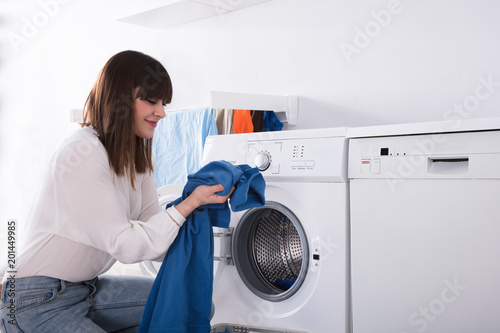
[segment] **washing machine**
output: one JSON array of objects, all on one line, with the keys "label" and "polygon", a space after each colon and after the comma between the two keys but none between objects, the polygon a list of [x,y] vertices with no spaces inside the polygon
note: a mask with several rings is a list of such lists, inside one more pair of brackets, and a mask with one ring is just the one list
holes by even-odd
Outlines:
[{"label": "washing machine", "polygon": [[215,305],[215,314],[211,322],[212,332],[250,332],[284,332],[345,333],[350,331],[349,318],[349,261],[348,190],[346,162],[347,144],[345,128],[304,130],[213,136],[207,138],[204,151],[203,164],[218,160],[226,160],[236,165],[245,164],[258,167],[266,180],[265,206],[231,214],[230,228],[214,230],[215,242],[214,282],[213,301]]}]

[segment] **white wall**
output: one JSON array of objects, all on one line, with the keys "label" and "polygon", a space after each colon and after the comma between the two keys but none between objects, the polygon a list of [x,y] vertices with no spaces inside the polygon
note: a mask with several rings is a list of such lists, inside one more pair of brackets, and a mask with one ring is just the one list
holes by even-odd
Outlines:
[{"label": "white wall", "polygon": [[[163,56],[160,33],[146,32],[136,27],[113,21],[114,6],[128,1],[110,1],[58,0],[16,1],[0,2],[0,94],[0,235],[5,235],[7,219],[13,218],[18,219],[20,233],[25,225],[36,189],[40,181],[43,170],[52,152],[63,137],[79,126],[69,122],[69,111],[72,107],[81,109],[99,71],[110,56],[124,49],[137,49],[157,57]],[[40,3],[53,5],[44,22],[43,10]],[[21,43],[11,43],[12,33],[23,39]],[[37,18],[42,25],[35,29],[28,28]],[[6,251],[2,249],[0,253],[0,267],[4,262],[2,258]],[[0,236],[2,246],[4,242]]]},{"label": "white wall", "polygon": [[[293,128],[308,128],[332,126],[350,126],[440,120],[458,115],[453,106],[464,104],[460,117],[488,117],[497,115],[500,103],[500,47],[497,41],[500,25],[496,15],[500,10],[500,3],[496,1],[442,1],[379,0],[375,1],[323,0],[277,0],[223,16],[173,28],[167,32],[165,62],[173,74],[177,90],[174,103],[179,106],[209,103],[208,91],[213,90],[241,91],[275,94],[295,94],[300,96],[299,125]],[[481,84],[479,77],[497,82],[488,92],[485,87],[478,90],[480,99],[475,98],[476,87]],[[355,31],[366,30],[371,37],[364,37]],[[346,57],[341,47],[355,53]]]},{"label": "white wall", "polygon": [[[500,108],[500,47],[498,42],[500,2],[492,0],[436,0],[356,0],[277,0],[224,15],[159,31],[114,21],[115,8],[135,1],[61,0],[56,12],[16,50],[6,37],[12,33],[22,36],[24,26],[43,11],[40,4],[57,1],[0,1],[0,27],[2,37],[0,51],[0,226],[9,218],[18,218],[22,224],[26,219],[34,187],[39,181],[43,166],[62,137],[77,126],[68,122],[70,108],[81,108],[99,70],[111,55],[126,48],[140,50],[161,60],[172,76],[174,87],[174,98],[171,109],[209,105],[209,91],[216,90],[299,96],[299,124],[288,129],[380,124],[439,120],[448,117],[489,117],[498,115]],[[346,57],[341,48],[355,50],[351,57]],[[371,37],[367,40],[358,31],[366,29]],[[236,0],[221,0],[229,5]],[[485,86],[484,80],[494,82]]]}]

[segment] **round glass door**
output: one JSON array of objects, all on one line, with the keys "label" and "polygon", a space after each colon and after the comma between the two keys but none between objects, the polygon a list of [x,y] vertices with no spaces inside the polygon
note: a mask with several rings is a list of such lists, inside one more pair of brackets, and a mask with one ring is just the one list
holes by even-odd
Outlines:
[{"label": "round glass door", "polygon": [[241,219],[235,229],[233,243],[234,261],[239,274],[246,285],[253,293],[262,298],[271,301],[282,301],[292,296],[300,287],[306,276],[308,264],[308,249],[305,231],[296,216],[286,207],[276,202],[268,202],[265,206],[249,210]]}]

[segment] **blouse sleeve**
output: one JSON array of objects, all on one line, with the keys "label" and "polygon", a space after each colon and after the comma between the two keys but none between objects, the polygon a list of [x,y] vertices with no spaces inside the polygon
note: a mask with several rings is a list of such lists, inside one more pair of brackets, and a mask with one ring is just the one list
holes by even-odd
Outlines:
[{"label": "blouse sleeve", "polygon": [[158,195],[156,188],[156,183],[155,178],[153,173],[147,173],[144,177],[141,183],[142,201],[141,214],[140,212],[139,220],[148,220],[152,216],[160,212],[161,210]]},{"label": "blouse sleeve", "polygon": [[[96,142],[87,145],[85,149],[77,149],[82,142],[75,141],[60,149],[53,162],[53,175],[54,189],[53,193],[54,209],[52,217],[56,223],[56,233],[62,236],[106,252],[123,263],[132,263],[157,258],[165,254],[177,235],[180,226],[184,221],[184,217],[160,210],[157,197],[153,192],[149,177],[144,178],[145,183],[140,185],[143,192],[143,206],[141,217],[148,217],[143,220],[129,220],[123,207],[120,203],[120,195],[113,182],[114,173],[111,171],[105,149],[96,138]],[[178,221],[171,219],[172,214]],[[137,189],[140,184],[135,184]]]}]

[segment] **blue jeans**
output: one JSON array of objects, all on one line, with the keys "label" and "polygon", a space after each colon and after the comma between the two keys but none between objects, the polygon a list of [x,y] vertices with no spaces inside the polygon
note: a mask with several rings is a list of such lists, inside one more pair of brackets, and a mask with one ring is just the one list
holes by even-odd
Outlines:
[{"label": "blue jeans", "polygon": [[118,332],[137,332],[148,296],[154,281],[154,277],[138,276],[119,276],[103,275],[88,281],[80,282],[70,282],[48,277],[31,277],[18,279],[3,285],[0,306],[0,332],[13,333],[45,333],[69,332],[73,333]]}]

